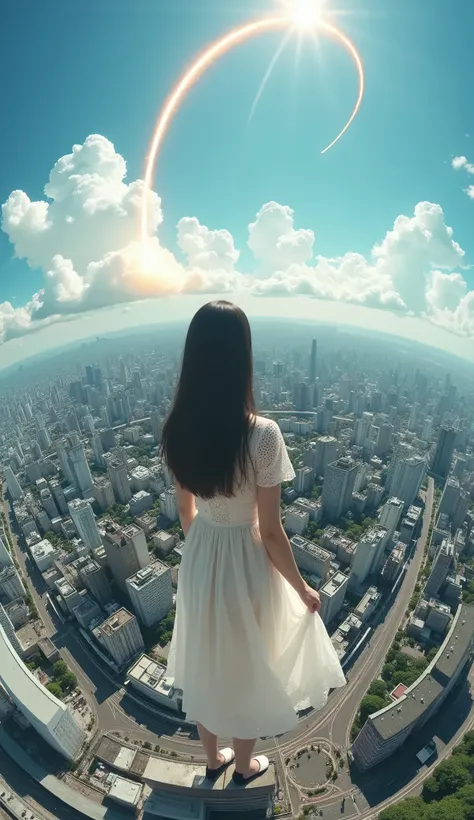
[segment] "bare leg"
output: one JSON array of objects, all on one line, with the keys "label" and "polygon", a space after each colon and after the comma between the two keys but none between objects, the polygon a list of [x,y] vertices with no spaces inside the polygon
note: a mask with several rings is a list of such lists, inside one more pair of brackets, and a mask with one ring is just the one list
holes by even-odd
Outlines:
[{"label": "bare leg", "polygon": [[201,724],[197,723],[198,734],[205,751],[207,759],[207,764],[210,769],[217,769],[225,761],[218,751],[218,740],[217,736],[209,731]]},{"label": "bare leg", "polygon": [[240,739],[234,738],[235,764],[235,770],[246,778],[250,777],[259,771],[259,764],[252,756],[256,740],[254,739]]}]

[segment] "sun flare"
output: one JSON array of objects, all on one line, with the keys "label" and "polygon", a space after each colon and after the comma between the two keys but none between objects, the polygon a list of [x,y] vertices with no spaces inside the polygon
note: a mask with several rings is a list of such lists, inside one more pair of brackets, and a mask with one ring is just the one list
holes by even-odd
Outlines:
[{"label": "sun flare", "polygon": [[321,19],[323,10],[323,3],[319,0],[289,0],[285,5],[288,13],[297,28],[305,30],[315,28]]}]

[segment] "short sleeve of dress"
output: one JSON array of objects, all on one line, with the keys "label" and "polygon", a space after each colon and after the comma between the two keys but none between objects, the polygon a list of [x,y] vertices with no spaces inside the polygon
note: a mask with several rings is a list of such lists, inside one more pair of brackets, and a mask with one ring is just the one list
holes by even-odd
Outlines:
[{"label": "short sleeve of dress", "polygon": [[283,437],[279,427],[275,422],[271,421],[263,427],[258,440],[256,455],[256,482],[259,487],[273,487],[285,481],[290,481],[296,476],[289,457]]}]

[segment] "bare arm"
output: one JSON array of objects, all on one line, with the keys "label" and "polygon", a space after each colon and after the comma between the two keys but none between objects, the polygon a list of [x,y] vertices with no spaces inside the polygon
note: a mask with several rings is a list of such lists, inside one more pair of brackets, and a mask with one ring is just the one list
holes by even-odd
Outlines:
[{"label": "bare arm", "polygon": [[179,516],[182,529],[185,536],[186,537],[192,522],[196,514],[196,509],[195,498],[193,494],[179,485],[179,483],[175,481],[175,486],[177,495]]},{"label": "bare arm", "polygon": [[280,485],[272,487],[257,487],[257,496],[260,534],[264,545],[270,559],[280,573],[300,596],[310,611],[315,612],[321,607],[318,593],[306,584],[297,567],[290,544],[282,525],[280,513]]}]

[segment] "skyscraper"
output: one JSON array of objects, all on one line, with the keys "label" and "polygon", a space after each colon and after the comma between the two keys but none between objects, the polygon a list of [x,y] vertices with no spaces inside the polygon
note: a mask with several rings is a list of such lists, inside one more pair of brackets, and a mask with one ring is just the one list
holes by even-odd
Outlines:
[{"label": "skyscraper", "polygon": [[451,539],[444,539],[435,559],[423,593],[425,598],[437,595],[447,576],[454,559],[454,545]]},{"label": "skyscraper", "polygon": [[317,340],[313,339],[312,341],[310,358],[309,375],[309,381],[312,386],[316,380],[317,366]]},{"label": "skyscraper", "polygon": [[140,528],[133,525],[123,528],[112,522],[107,522],[103,534],[103,539],[107,562],[117,586],[123,591],[127,592],[126,580],[150,563],[145,534]]},{"label": "skyscraper", "polygon": [[22,656],[22,648],[20,643],[16,635],[14,627],[3,606],[0,603],[0,627],[2,627],[11,645],[18,655]]},{"label": "skyscraper", "polygon": [[80,441],[79,443],[70,448],[68,456],[75,481],[74,482],[77,487],[81,491],[83,495],[86,493],[90,494],[92,490],[93,480],[87,460],[83,445]]},{"label": "skyscraper", "polygon": [[449,473],[451,465],[454,449],[456,437],[456,430],[452,427],[442,426],[439,431],[436,447],[431,462],[431,469],[434,475],[446,479]]},{"label": "skyscraper", "polygon": [[406,507],[410,506],[414,501],[419,491],[426,473],[426,462],[424,458],[420,456],[413,456],[399,460],[395,469],[391,483],[390,490],[392,495],[402,500]]},{"label": "skyscraper", "polygon": [[23,492],[19,483],[17,479],[10,466],[4,466],[3,471],[8,490],[11,496],[14,501],[21,500],[23,497]]},{"label": "skyscraper", "polygon": [[312,466],[316,476],[325,476],[327,465],[337,460],[337,439],[331,436],[322,436],[316,440],[314,459]]},{"label": "skyscraper", "polygon": [[143,640],[136,617],[122,607],[94,630],[94,633],[105,647],[117,665],[121,667],[127,663],[136,655],[144,649],[144,645]]},{"label": "skyscraper", "polygon": [[158,561],[155,561],[146,567],[140,570],[133,576],[127,579],[126,583],[131,602],[135,613],[143,625],[151,628],[169,613],[173,606],[173,592],[170,568]]},{"label": "skyscraper", "polygon": [[336,522],[344,513],[348,511],[351,505],[353,489],[359,466],[351,457],[341,457],[335,462],[327,466],[326,473],[323,484],[322,497],[323,512],[326,518],[330,521]]},{"label": "skyscraper", "polygon": [[105,570],[93,559],[81,566],[78,570],[79,577],[86,588],[96,600],[103,605],[112,599],[112,594],[110,586],[105,574]]},{"label": "skyscraper", "polygon": [[125,464],[112,454],[105,454],[104,458],[107,467],[108,473],[115,497],[118,503],[126,505],[131,498],[132,494],[128,477],[127,468]]},{"label": "skyscraper", "polygon": [[6,545],[6,537],[3,532],[3,530],[0,530],[0,569],[6,566],[12,566],[13,562],[12,558],[8,549]]},{"label": "skyscraper", "polygon": [[102,546],[102,540],[97,525],[94,513],[89,502],[84,501],[80,499],[73,499],[68,505],[70,514],[78,533],[86,547],[92,550]]}]

